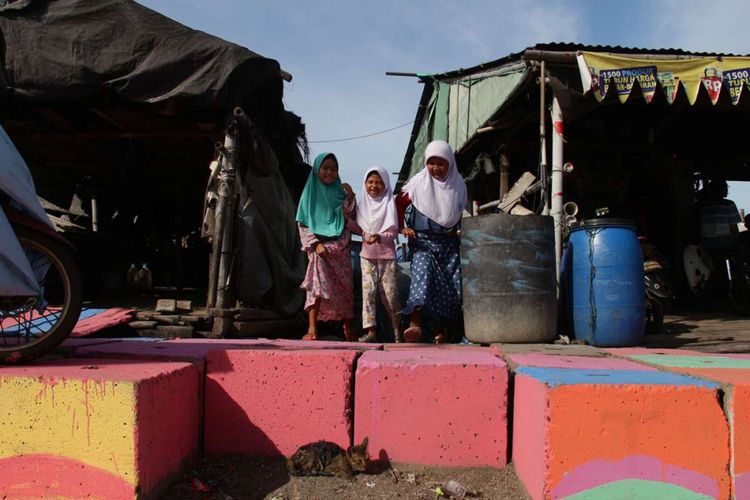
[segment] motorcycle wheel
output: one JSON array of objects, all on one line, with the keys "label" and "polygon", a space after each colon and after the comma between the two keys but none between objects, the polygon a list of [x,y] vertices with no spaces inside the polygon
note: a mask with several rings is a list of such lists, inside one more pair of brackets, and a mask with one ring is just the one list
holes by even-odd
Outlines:
[{"label": "motorcycle wheel", "polygon": [[48,268],[40,282],[44,292],[44,297],[0,297],[0,364],[8,364],[28,361],[44,355],[55,349],[70,333],[76,324],[80,315],[82,303],[82,284],[79,271],[70,251],[64,244],[47,235],[22,227],[15,226],[14,230],[21,246],[27,255],[34,270]]},{"label": "motorcycle wheel", "polygon": [[664,317],[664,308],[660,301],[651,298],[647,298],[646,303],[646,318],[645,333],[649,335],[659,333],[662,329]]}]

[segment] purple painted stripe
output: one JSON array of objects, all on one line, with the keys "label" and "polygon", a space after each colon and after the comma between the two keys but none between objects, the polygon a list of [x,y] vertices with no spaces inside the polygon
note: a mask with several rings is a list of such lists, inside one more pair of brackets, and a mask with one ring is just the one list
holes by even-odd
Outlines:
[{"label": "purple painted stripe", "polygon": [[734,491],[736,500],[750,500],[750,472],[743,472],[745,473],[736,474],[734,477]]},{"label": "purple painted stripe", "polygon": [[626,479],[637,479],[668,483],[677,485],[694,492],[707,495],[713,498],[718,497],[719,488],[717,480],[697,472],[681,467],[665,463],[655,457],[644,455],[632,455],[617,461],[598,459],[586,463],[566,473],[552,491],[552,498],[560,498],[575,494],[605,484]]}]

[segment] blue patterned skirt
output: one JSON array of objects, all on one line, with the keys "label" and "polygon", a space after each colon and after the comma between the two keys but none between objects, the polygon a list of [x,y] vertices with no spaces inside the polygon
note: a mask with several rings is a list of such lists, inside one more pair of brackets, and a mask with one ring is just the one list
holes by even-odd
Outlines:
[{"label": "blue patterned skirt", "polygon": [[422,314],[434,320],[439,324],[461,318],[462,291],[461,286],[461,269],[459,252],[460,244],[459,238],[439,235],[434,235],[427,236],[423,233],[418,233],[418,237],[412,241],[411,281],[408,300],[402,312],[410,315],[415,309],[421,310]]}]

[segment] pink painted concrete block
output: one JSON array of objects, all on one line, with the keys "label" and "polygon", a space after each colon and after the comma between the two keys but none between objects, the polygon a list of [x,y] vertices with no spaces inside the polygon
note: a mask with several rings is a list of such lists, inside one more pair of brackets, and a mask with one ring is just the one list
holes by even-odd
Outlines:
[{"label": "pink painted concrete block", "polygon": [[369,438],[370,457],[378,458],[383,454],[395,462],[464,467],[489,466],[501,468],[507,464],[507,405],[508,373],[506,364],[494,355],[474,350],[413,348],[365,352],[358,360],[355,381],[354,442],[360,442],[365,437]]},{"label": "pink painted concrete block", "polygon": [[343,447],[350,446],[352,400],[352,379],[357,352],[350,350],[250,350],[210,351],[207,356],[205,403],[205,451],[210,454],[224,454],[235,453],[270,456],[291,456],[299,446],[320,440],[331,441]]},{"label": "pink painted concrete block", "polygon": [[97,345],[107,344],[112,343],[116,343],[121,341],[121,339],[95,338],[67,338],[60,346],[60,348],[67,348],[76,349],[82,347],[87,347]]},{"label": "pink painted concrete block", "polygon": [[729,430],[718,397],[718,384],[661,371],[521,367],[516,370],[514,381],[513,448],[512,455],[515,471],[533,500],[579,496],[585,498],[730,498],[729,461]]},{"label": "pink painted concrete block", "polygon": [[166,341],[170,343],[194,345],[196,346],[207,345],[212,345],[218,348],[229,348],[233,349],[252,348],[274,348],[280,350],[305,350],[324,349],[347,350],[363,351],[368,350],[379,350],[383,348],[383,344],[375,343],[366,343],[335,341],[309,341],[285,339],[175,339]]},{"label": "pink painted concrete block", "polygon": [[484,346],[473,344],[431,344],[409,343],[387,343],[383,345],[383,350],[389,351],[390,350],[416,349],[439,350],[455,350],[461,352],[475,352],[486,353],[497,356],[501,352],[497,349],[490,346]]},{"label": "pink painted concrete block", "polygon": [[278,348],[295,350],[300,349],[334,349],[338,350],[345,349],[360,351],[379,350],[383,350],[383,344],[377,343],[364,343],[354,342],[332,341],[319,340],[315,341],[280,339],[275,339],[273,342]]},{"label": "pink painted concrete block", "polygon": [[241,349],[278,349],[272,341],[243,340],[231,341],[219,340],[185,339],[181,342],[171,341],[154,341],[149,342],[130,340],[124,340],[120,342],[81,347],[76,349],[75,355],[81,357],[102,357],[153,360],[171,360],[203,363],[208,353],[214,350]]},{"label": "pink painted concrete block", "polygon": [[509,354],[506,358],[511,367],[567,368],[568,369],[591,369],[614,370],[657,370],[655,368],[629,360],[609,357],[595,357],[579,356],[557,355],[549,355],[538,353]]},{"label": "pink painted concrete block", "polygon": [[4,419],[0,419],[0,491],[10,498],[79,498],[84,497],[117,498],[155,497],[180,471],[183,465],[198,449],[201,382],[198,369],[192,364],[99,359],[69,359],[24,366],[4,367],[0,370],[0,398],[3,402]]},{"label": "pink painted concrete block", "polygon": [[253,339],[178,339],[167,341],[153,341],[125,340],[109,343],[78,346],[75,350],[75,355],[79,357],[106,357],[151,360],[166,360],[183,361],[203,363],[208,353],[215,350],[271,350],[286,351],[305,350],[344,349],[356,351],[377,350],[382,349],[382,344],[366,344],[330,341],[319,341],[315,342],[287,340]]}]

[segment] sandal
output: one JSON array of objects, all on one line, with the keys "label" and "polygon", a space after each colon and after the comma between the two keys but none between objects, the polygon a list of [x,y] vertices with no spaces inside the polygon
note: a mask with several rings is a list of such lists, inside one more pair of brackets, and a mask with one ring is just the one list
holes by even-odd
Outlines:
[{"label": "sandal", "polygon": [[447,339],[447,337],[443,328],[436,328],[433,339],[433,343],[436,344],[442,344],[446,343]]},{"label": "sandal", "polygon": [[312,334],[308,332],[308,333],[303,336],[302,339],[302,340],[309,341],[313,341],[318,340],[317,335],[318,334]]},{"label": "sandal", "polygon": [[373,332],[369,332],[359,338],[357,342],[364,343],[375,342],[377,338],[377,335]]},{"label": "sandal", "polygon": [[404,331],[404,342],[415,343],[420,341],[422,337],[422,331],[421,326],[411,326]]}]

